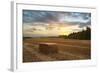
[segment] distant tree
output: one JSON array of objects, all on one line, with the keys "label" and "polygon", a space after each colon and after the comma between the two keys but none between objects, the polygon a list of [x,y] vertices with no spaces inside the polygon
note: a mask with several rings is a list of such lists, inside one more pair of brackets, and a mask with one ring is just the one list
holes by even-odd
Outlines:
[{"label": "distant tree", "polygon": [[66,35],[59,35],[60,38],[66,38],[68,36]]},{"label": "distant tree", "polygon": [[71,39],[75,39],[86,40],[90,40],[91,38],[91,29],[88,27],[86,27],[86,30],[83,30],[79,32],[74,32],[68,35],[66,38]]}]

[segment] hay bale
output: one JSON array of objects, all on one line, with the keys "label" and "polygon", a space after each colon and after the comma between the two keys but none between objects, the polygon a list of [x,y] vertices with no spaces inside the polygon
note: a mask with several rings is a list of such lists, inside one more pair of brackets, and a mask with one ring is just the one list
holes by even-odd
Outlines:
[{"label": "hay bale", "polygon": [[57,45],[54,43],[43,43],[39,44],[39,52],[45,54],[53,54],[58,53]]}]

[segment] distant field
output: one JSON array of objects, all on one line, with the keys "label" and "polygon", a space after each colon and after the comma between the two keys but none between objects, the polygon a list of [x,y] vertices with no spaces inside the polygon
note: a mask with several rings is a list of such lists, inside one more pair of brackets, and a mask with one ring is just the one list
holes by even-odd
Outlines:
[{"label": "distant field", "polygon": [[[91,59],[91,46],[90,42],[92,41],[88,40],[75,40],[71,39],[55,38],[26,38],[28,39],[24,39],[23,42],[23,62],[32,62],[47,61],[53,61],[68,60],[80,60]],[[44,54],[39,51],[40,49],[40,47],[39,47],[41,43],[56,43],[56,45],[52,45],[57,47],[57,51],[58,51],[57,53],[45,54]]]}]

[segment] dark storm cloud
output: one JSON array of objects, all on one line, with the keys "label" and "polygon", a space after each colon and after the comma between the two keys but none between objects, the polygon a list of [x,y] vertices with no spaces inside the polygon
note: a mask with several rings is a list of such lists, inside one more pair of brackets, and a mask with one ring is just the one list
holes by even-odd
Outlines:
[{"label": "dark storm cloud", "polygon": [[58,12],[44,11],[29,10],[23,10],[23,22],[26,23],[34,23],[38,22],[43,23],[49,23],[53,22],[62,23],[73,25],[79,25],[79,27],[83,27],[91,24],[91,13],[87,13],[77,12]]},{"label": "dark storm cloud", "polygon": [[24,10],[23,11],[23,22],[27,23],[36,22],[47,22],[47,23],[51,21],[58,21],[58,15],[57,17],[58,14],[54,12],[50,12],[38,11]]}]

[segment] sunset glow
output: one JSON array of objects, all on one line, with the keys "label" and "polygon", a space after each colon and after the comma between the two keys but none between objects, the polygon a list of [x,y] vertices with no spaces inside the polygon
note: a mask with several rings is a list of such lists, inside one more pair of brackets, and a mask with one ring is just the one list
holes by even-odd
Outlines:
[{"label": "sunset glow", "polygon": [[54,36],[65,35],[69,35],[71,33],[80,31],[87,26],[90,26],[91,22],[91,14],[89,13],[71,12],[57,12],[45,11],[41,11],[27,10],[23,10],[23,33],[24,37],[39,37]]}]

